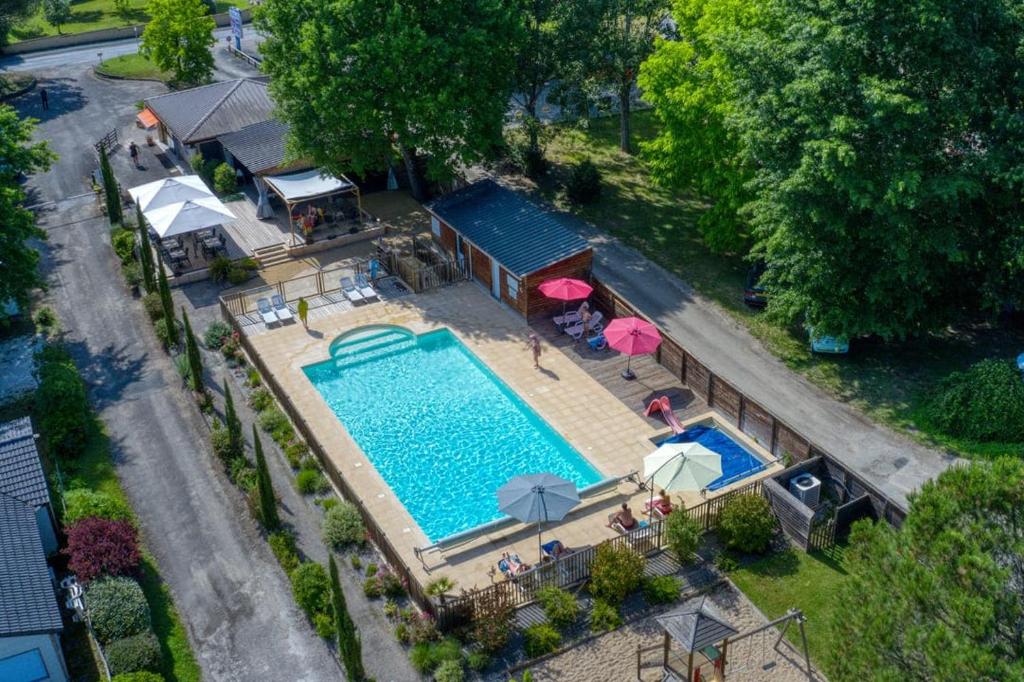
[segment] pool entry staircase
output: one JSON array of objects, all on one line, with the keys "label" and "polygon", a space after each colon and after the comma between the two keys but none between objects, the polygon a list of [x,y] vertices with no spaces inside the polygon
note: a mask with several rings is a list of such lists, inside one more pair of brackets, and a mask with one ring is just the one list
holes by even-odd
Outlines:
[{"label": "pool entry staircase", "polygon": [[328,351],[337,368],[342,369],[403,352],[417,345],[417,336],[407,329],[393,326],[381,325],[360,329],[348,335],[344,335],[333,341]]}]

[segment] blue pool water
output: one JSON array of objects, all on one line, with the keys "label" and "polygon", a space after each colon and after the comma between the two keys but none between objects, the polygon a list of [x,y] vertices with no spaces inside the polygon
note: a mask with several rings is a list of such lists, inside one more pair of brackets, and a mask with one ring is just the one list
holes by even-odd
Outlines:
[{"label": "blue pool water", "polygon": [[713,426],[698,424],[686,428],[684,432],[668,438],[665,442],[697,442],[721,456],[722,475],[708,486],[708,490],[716,490],[762,470],[766,467],[765,463],[733,440],[730,436]]},{"label": "blue pool water", "polygon": [[305,374],[425,534],[433,541],[499,518],[496,490],[513,477],[521,474],[549,472],[575,482],[581,488],[601,480],[598,472],[475,356],[447,329],[417,336],[397,327],[371,327],[340,338],[331,345],[332,359],[303,368]]}]

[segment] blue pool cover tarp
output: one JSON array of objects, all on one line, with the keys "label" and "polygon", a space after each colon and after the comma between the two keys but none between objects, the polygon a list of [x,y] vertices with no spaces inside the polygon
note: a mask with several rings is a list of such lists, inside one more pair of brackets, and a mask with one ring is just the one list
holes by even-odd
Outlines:
[{"label": "blue pool cover tarp", "polygon": [[716,490],[761,470],[765,468],[765,463],[738,444],[726,434],[713,426],[695,425],[687,428],[684,432],[668,438],[665,442],[675,443],[696,442],[721,456],[722,475],[708,486],[708,490]]}]

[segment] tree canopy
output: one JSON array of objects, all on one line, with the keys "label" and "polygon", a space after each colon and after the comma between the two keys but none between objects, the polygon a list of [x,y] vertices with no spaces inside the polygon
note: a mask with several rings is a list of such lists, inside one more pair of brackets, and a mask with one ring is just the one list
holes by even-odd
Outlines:
[{"label": "tree canopy", "polygon": [[836,599],[842,604],[829,627],[835,642],[829,676],[838,682],[872,679],[882,682],[910,680],[1024,680],[1024,496],[1024,462],[1012,457],[948,470],[912,497],[908,517],[900,530],[866,521],[854,525],[846,565],[850,575]]},{"label": "tree canopy", "polygon": [[283,118],[290,124],[290,154],[309,159],[331,173],[384,169],[395,157],[396,148],[404,160],[414,195],[425,196],[417,171],[423,162],[429,179],[448,179],[455,164],[471,164],[488,156],[501,142],[502,127],[510,95],[514,53],[509,48],[519,27],[512,2],[501,0],[419,0],[268,0],[257,8],[257,24],[267,37],[261,49],[266,73],[272,76],[270,86]]},{"label": "tree canopy", "polygon": [[175,80],[185,83],[203,83],[210,79],[214,63],[211,47],[215,42],[212,32],[216,26],[207,6],[200,0],[150,0],[147,9],[151,17],[142,36],[142,53],[153,60],[161,70],[173,72]]},{"label": "tree canopy", "polygon": [[23,307],[28,305],[30,291],[43,284],[37,270],[39,253],[29,245],[29,239],[45,239],[45,233],[36,226],[34,214],[24,208],[26,194],[19,180],[24,175],[47,170],[56,158],[45,142],[32,143],[35,121],[31,118],[20,119],[12,107],[0,104],[0,223],[3,227],[0,231],[0,302],[13,300]]},{"label": "tree canopy", "polygon": [[0,0],[0,47],[8,43],[10,29],[20,21],[30,17],[39,5],[39,0]]}]

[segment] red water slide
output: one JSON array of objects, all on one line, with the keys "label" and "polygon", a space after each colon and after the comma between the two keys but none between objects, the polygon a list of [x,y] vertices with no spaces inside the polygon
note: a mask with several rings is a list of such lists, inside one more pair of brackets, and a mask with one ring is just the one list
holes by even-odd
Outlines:
[{"label": "red water slide", "polygon": [[684,428],[675,415],[671,407],[670,401],[667,396],[663,396],[651,401],[644,414],[649,417],[654,415],[655,413],[660,412],[663,418],[676,434],[684,432]]}]

